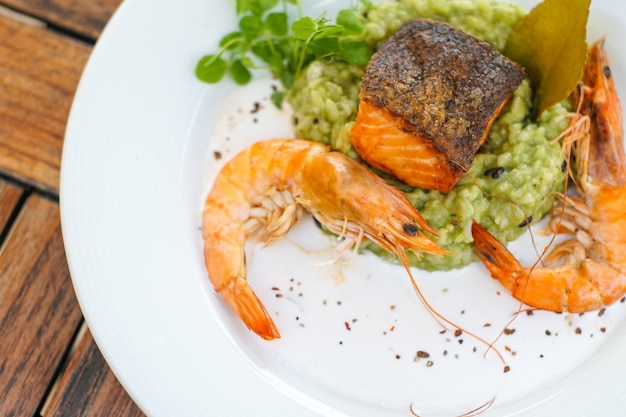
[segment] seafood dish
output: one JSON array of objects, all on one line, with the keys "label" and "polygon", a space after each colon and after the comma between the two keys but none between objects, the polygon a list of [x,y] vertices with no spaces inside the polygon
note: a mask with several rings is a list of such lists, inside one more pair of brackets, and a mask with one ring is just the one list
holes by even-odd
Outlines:
[{"label": "seafood dish", "polygon": [[[245,240],[254,236],[265,245],[284,236],[300,219],[304,210],[313,215],[321,227],[341,238],[340,252],[373,244],[402,264],[420,301],[436,319],[458,330],[462,329],[430,307],[413,277],[409,255],[419,262],[426,256],[444,258],[455,254],[455,248],[439,244],[440,230],[422,216],[422,207],[409,199],[412,191],[403,193],[393,179],[382,179],[371,167],[387,172],[410,187],[418,186],[438,193],[450,193],[463,179],[489,200],[500,200],[524,215],[516,229],[527,228],[534,219],[514,196],[498,196],[471,174],[481,155],[480,149],[498,140],[488,134],[498,129],[497,119],[507,106],[515,108],[515,95],[528,86],[523,69],[503,56],[490,46],[445,23],[419,18],[402,25],[373,55],[364,73],[359,94],[360,102],[354,123],[350,123],[350,139],[357,154],[356,158],[307,138],[277,139],[252,144],[227,162],[216,178],[204,205],[203,228],[205,263],[213,286],[245,324],[262,338],[270,340],[281,336],[273,321],[248,283],[245,250]],[[542,141],[559,150],[558,171],[550,191],[552,199],[544,195],[540,201],[546,212],[551,209],[550,233],[573,235],[569,240],[555,245],[553,252],[530,267],[523,267],[489,229],[503,226],[473,210],[463,219],[471,236],[468,245],[490,272],[520,301],[536,308],[558,311],[582,312],[600,309],[622,298],[626,292],[621,235],[610,232],[621,221],[618,214],[623,206],[626,158],[623,148],[622,114],[602,39],[591,46],[580,83],[572,97],[574,112],[558,113],[570,122]],[[502,165],[483,171],[497,182],[507,171]],[[565,193],[570,175],[580,195],[576,198]],[[529,125],[529,115],[523,112],[520,129]],[[453,226],[458,227],[462,217],[453,212]],[[553,107],[567,110],[568,100]],[[440,211],[455,211],[442,204]]]},{"label": "seafood dish", "polygon": [[[514,241],[526,231],[526,224],[537,222],[550,211],[557,191],[563,191],[565,176],[560,146],[554,141],[567,127],[567,114],[572,111],[570,101],[565,100],[550,107],[537,118],[533,117],[533,88],[527,78],[516,86],[519,73],[493,104],[495,119],[488,115],[480,119],[485,129],[490,124],[484,139],[477,128],[474,146],[455,153],[472,160],[471,164],[457,156],[449,162],[440,163],[441,174],[434,179],[438,184],[434,190],[412,186],[381,170],[376,171],[402,190],[437,234],[433,239],[451,254],[444,257],[427,254],[420,258],[409,255],[409,265],[431,271],[450,270],[463,267],[476,260],[471,229],[473,219],[478,219],[489,232],[505,243]],[[376,135],[369,135],[367,141],[362,133],[364,124],[356,122],[358,112],[362,121],[366,109],[372,110],[359,99],[367,66],[352,65],[338,60],[329,62],[318,60],[310,63],[287,93],[286,99],[293,109],[296,136],[323,143],[358,160],[362,159],[382,170],[382,163],[394,166],[396,171],[402,170],[410,158],[413,167],[420,163],[409,157],[407,143],[419,143],[414,135],[405,135],[399,117],[394,118],[395,124],[386,123],[386,119],[368,125],[390,131],[390,126],[399,126],[397,134],[392,135],[401,149],[396,151],[378,146]],[[448,23],[470,36],[462,38],[465,43],[483,46],[491,57],[500,57],[510,33],[526,12],[513,2],[491,0],[478,2],[411,1],[373,3],[363,19],[365,30],[363,37],[377,52],[408,20],[437,20],[439,26]],[[376,245],[366,242],[360,247],[394,263],[395,257]],[[358,136],[363,143],[358,153],[353,145]],[[456,71],[454,65],[439,65],[451,72]],[[433,154],[445,159],[445,154],[431,149]],[[443,187],[454,183],[454,187],[445,193]],[[427,168],[432,175],[438,173],[436,168]],[[367,111],[371,117],[384,113]],[[440,49],[445,47],[444,39],[439,39]],[[372,164],[372,159],[378,159],[381,165]],[[415,150],[429,150],[427,146]]]}]

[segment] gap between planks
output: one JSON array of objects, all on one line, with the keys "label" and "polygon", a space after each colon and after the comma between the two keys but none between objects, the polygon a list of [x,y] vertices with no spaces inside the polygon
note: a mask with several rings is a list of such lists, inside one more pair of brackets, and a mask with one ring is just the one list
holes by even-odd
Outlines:
[{"label": "gap between planks", "polygon": [[0,15],[4,16],[28,25],[35,27],[47,27],[44,21],[14,10],[0,4]]},{"label": "gap between planks", "polygon": [[44,399],[41,407],[39,416],[44,417],[48,414],[48,410],[56,392],[58,390],[61,379],[65,372],[69,363],[73,357],[80,343],[85,336],[88,329],[87,322],[83,319],[74,339],[66,356],[63,363],[61,365],[58,370],[54,381],[45,399]]}]

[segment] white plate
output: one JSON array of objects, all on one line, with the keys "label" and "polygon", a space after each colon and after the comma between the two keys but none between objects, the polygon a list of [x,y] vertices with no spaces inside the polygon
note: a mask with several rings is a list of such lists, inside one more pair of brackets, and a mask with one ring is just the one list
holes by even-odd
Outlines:
[{"label": "white plate", "polygon": [[[496,400],[486,416],[604,415],[620,416],[625,414],[626,360],[621,348],[626,344],[625,305],[617,303],[602,316],[590,313],[581,317],[541,312],[521,316],[511,325],[516,333],[502,337],[496,345],[512,370],[505,374],[495,354],[467,335],[440,334],[441,329],[418,302],[402,269],[362,254],[348,264],[314,265],[333,254],[316,250],[333,244],[307,220],[285,239],[269,249],[250,246],[250,281],[275,317],[284,338],[275,342],[263,342],[247,331],[214,294],[205,275],[199,229],[201,204],[211,172],[215,172],[214,149],[224,153],[224,160],[246,140],[289,134],[289,125],[273,122],[287,116],[274,111],[266,99],[270,83],[262,80],[225,102],[233,87],[229,82],[210,87],[197,81],[192,73],[197,59],[212,49],[219,37],[236,24],[231,2],[200,0],[168,1],[126,0],[109,23],[87,65],[72,110],[64,147],[61,187],[62,224],[68,260],[77,296],[98,346],[125,388],[149,416],[253,415],[258,416],[408,416],[411,402],[424,415],[449,415],[465,411],[495,396]],[[449,274],[414,273],[433,305],[451,319],[490,340],[506,325],[517,305],[478,264]],[[590,40],[605,34],[621,96],[626,98],[626,53],[618,46],[626,36],[626,6],[619,0],[595,0],[590,19]],[[429,351],[432,367],[426,359],[414,360],[416,350]],[[522,254],[533,253],[522,240],[512,247]],[[264,106],[258,114],[248,112],[255,100]],[[226,133],[215,126],[230,126]]]}]

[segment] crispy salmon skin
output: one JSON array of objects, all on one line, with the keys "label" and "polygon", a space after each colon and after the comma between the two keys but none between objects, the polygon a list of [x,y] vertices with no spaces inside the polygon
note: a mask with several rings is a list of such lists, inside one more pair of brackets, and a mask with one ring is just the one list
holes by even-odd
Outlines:
[{"label": "crispy salmon skin", "polygon": [[471,164],[480,145],[485,141],[489,128],[512,94],[525,77],[523,69],[499,53],[491,46],[445,23],[427,19],[409,21],[377,51],[369,62],[363,80],[357,117],[351,133],[351,142],[361,157],[372,166],[393,175],[411,186],[449,192]]}]

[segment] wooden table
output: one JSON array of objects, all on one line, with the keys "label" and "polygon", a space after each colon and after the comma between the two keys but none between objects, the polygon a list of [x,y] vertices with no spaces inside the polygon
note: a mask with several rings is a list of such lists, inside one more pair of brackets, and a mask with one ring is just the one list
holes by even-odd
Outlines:
[{"label": "wooden table", "polygon": [[142,412],[123,389],[103,359],[84,321],[72,287],[62,240],[59,210],[59,178],[64,132],[72,100],[82,71],[100,33],[121,0],[0,0],[0,245],[0,408],[0,416],[143,416]]}]

